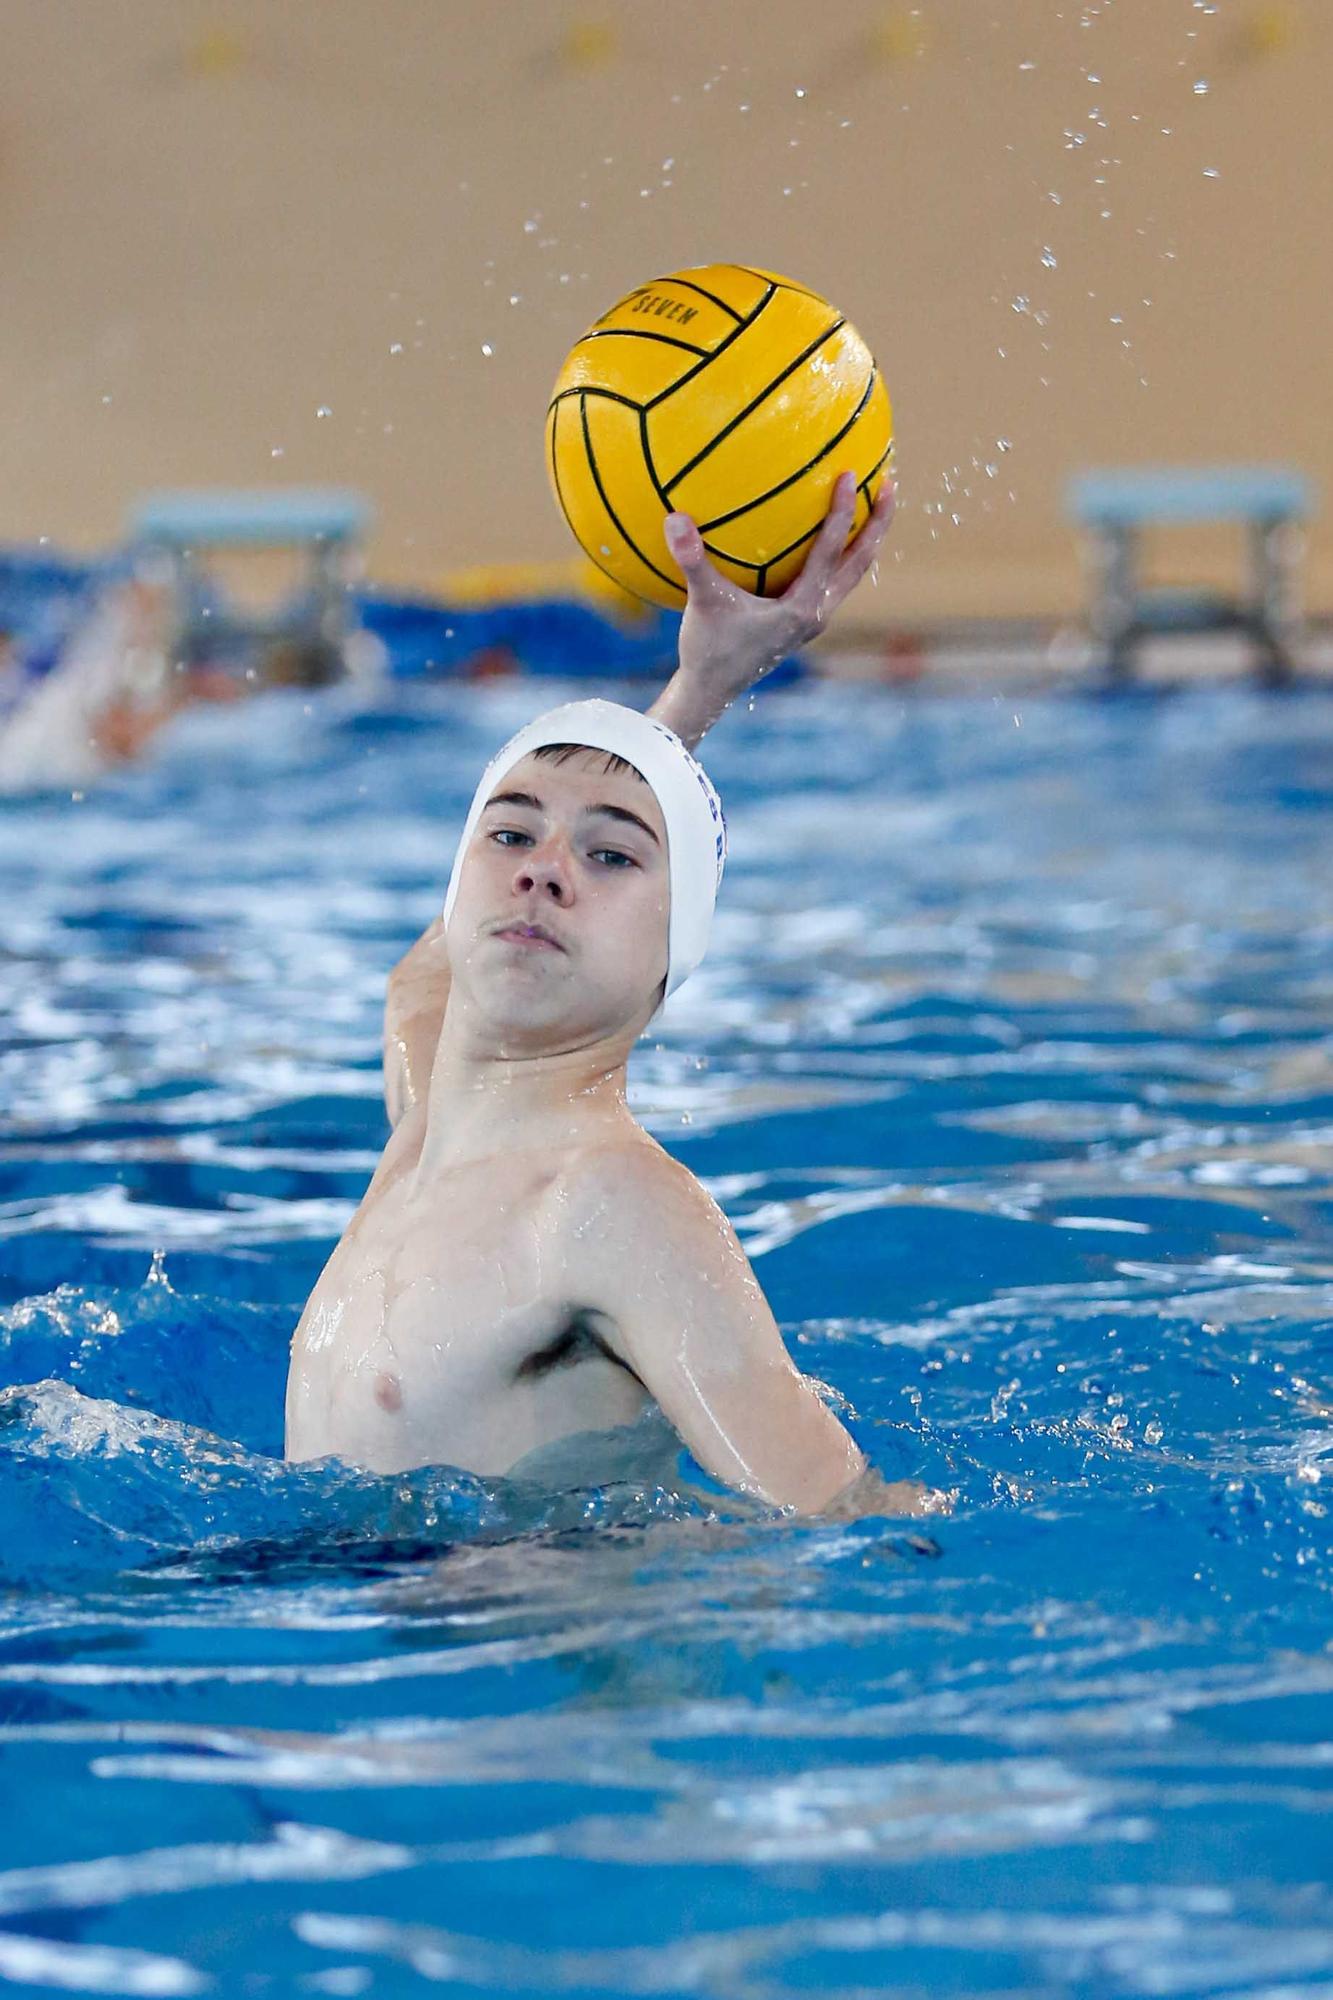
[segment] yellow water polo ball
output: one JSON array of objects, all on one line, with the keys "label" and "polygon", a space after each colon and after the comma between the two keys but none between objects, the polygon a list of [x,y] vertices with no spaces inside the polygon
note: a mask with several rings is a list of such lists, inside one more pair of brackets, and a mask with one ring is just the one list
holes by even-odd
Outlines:
[{"label": "yellow water polo ball", "polygon": [[873,356],[856,330],[821,295],[777,273],[732,263],[688,268],[635,288],[596,321],[572,348],[555,383],[545,424],[547,468],[557,503],[584,552],[608,577],[641,598],[677,610],[687,601],[683,580],[666,546],[666,514],[681,510],[695,519],[714,564],[737,584],[760,595],[778,595],[798,573],[828,509],[835,478],[848,467],[857,475],[857,501],[851,536],[862,528],[893,457],[891,403]]}]

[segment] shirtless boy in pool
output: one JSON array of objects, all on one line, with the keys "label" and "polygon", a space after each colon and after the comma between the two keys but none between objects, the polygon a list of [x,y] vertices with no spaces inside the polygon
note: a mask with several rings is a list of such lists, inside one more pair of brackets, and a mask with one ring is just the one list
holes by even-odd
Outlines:
[{"label": "shirtless boy in pool", "polygon": [[392,1133],[366,1195],[319,1279],[294,1336],[287,1400],[287,1456],[335,1456],[385,1473],[433,1462],[500,1476],[556,1442],[629,1424],[654,1402],[706,1470],[737,1488],[799,1511],[924,1512],[940,1502],[913,1481],[886,1487],[810,1382],[795,1369],[752,1270],[727,1220],[693,1176],[644,1132],[626,1109],[626,1059],[664,997],[702,956],[722,859],[721,819],[708,781],[688,754],[726,707],[791,649],[815,635],[869,567],[893,517],[892,481],[850,547],[856,482],[845,473],[801,575],[781,599],[760,600],[734,587],[712,566],[688,517],[670,517],[667,538],[689,588],[677,671],[647,718],[605,702],[574,703],[518,737],[488,768],[463,836],[445,909],[390,976],[385,1025],[385,1088]]}]

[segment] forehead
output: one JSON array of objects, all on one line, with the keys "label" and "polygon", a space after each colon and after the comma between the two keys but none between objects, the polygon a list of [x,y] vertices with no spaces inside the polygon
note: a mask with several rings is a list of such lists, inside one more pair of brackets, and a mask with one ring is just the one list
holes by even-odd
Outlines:
[{"label": "forehead", "polygon": [[528,792],[553,809],[573,813],[595,805],[610,805],[632,813],[653,828],[665,846],[666,828],[661,809],[651,786],[636,772],[606,771],[607,753],[594,749],[581,749],[556,760],[529,754],[518,761],[496,782],[491,795],[517,790]]}]

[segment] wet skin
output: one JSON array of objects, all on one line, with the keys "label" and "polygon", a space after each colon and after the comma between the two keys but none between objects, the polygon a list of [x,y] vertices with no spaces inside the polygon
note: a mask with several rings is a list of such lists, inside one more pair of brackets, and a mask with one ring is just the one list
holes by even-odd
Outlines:
[{"label": "wet skin", "polygon": [[[636,1124],[625,1105],[626,1059],[659,1000],[665,970],[669,884],[665,828],[654,795],[637,773],[607,773],[605,757],[585,750],[560,763],[529,756],[502,778],[469,844],[447,935],[435,922],[394,970],[385,1010],[385,1092],[393,1133],[367,1194],[315,1287],[294,1338],[287,1404],[287,1454],[297,1460],[331,1454],[387,1472],[433,1461],[503,1475],[546,1446],[628,1422],[654,1401],[698,1460],[720,1479],[786,1507],[843,1514],[939,1512],[946,1499],[913,1481],[884,1484],[787,1354],[767,1303],[730,1225],[704,1189]],[[856,478],[844,471],[800,577],[776,600],[754,599],[717,572],[688,516],[668,516],[667,540],[688,587],[676,673],[650,711],[693,748],[723,711],[787,652],[814,637],[869,568],[894,515],[895,489],[887,480],[862,531],[853,537]]]},{"label": "wet skin", "polygon": [[[508,1474],[530,1453],[575,1434],[629,1423],[654,1400],[703,1464],[722,1479],[785,1505],[823,1508],[858,1481],[865,1463],[854,1442],[791,1363],[758,1284],[730,1226],[705,1191],[638,1126],[625,1106],[625,1060],[656,1005],[666,966],[668,879],[665,826],[651,789],[634,774],[607,775],[599,753],[581,752],[560,764],[529,757],[502,779],[468,850],[448,936],[427,933],[396,1021],[392,995],[386,1062],[406,1066],[434,1032],[428,1084],[402,1114],[366,1196],[315,1287],[294,1339],[287,1408],[289,1457],[337,1456],[384,1472],[439,1461],[484,1474]],[[912,1511],[921,1489],[900,1487],[893,1510]]]}]

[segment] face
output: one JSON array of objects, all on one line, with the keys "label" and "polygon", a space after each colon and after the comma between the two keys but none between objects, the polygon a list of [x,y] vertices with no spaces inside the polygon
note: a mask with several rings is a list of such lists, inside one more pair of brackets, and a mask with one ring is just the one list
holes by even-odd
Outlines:
[{"label": "face", "polygon": [[636,1035],[653,1013],[666,972],[669,893],[667,833],[656,795],[637,774],[606,774],[604,753],[589,750],[555,761],[529,755],[500,777],[480,817],[465,854],[448,932],[454,976],[497,1028],[525,1037],[582,1043],[630,1028]]}]

